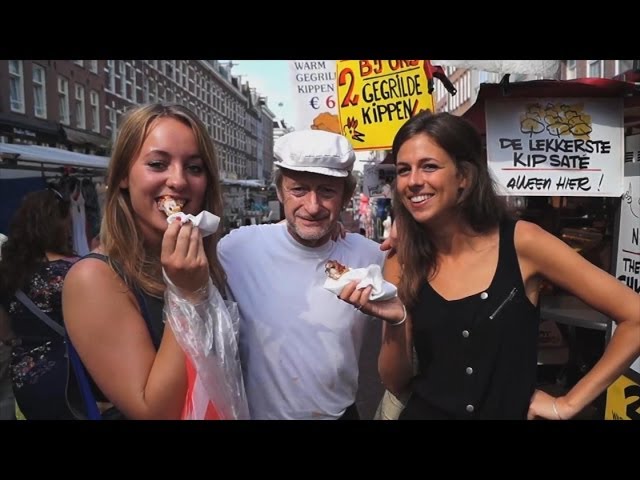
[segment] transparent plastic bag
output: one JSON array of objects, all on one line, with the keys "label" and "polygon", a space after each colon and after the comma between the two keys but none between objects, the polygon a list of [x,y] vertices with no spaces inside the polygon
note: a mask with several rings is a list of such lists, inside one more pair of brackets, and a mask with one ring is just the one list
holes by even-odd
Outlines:
[{"label": "transparent plastic bag", "polygon": [[171,327],[176,339],[187,356],[188,388],[182,418],[190,420],[207,419],[215,419],[228,420],[249,418],[248,408],[240,363],[238,343],[239,313],[235,302],[226,302],[210,279],[207,287],[206,300],[196,304],[185,299],[165,274],[164,276],[167,287],[165,294],[165,313],[166,321]]}]

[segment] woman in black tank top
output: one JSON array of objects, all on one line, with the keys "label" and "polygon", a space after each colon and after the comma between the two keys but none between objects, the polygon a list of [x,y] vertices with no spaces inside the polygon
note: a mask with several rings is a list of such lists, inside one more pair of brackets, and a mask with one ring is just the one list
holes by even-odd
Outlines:
[{"label": "woman in black tank top", "polygon": [[170,328],[164,328],[162,308],[165,291],[164,273],[191,308],[209,301],[209,278],[218,289],[224,288],[224,273],[216,257],[217,234],[203,239],[200,231],[189,222],[175,221],[169,225],[163,206],[169,202],[187,214],[198,215],[203,209],[222,216],[222,202],[219,187],[219,170],[214,148],[205,126],[191,111],[180,105],[150,104],[134,108],[125,117],[115,143],[107,177],[107,193],[98,251],[77,262],[67,275],[63,291],[64,319],[70,338],[101,395],[130,419],[177,419],[182,417],[188,380],[184,353]]},{"label": "woman in black tank top", "polygon": [[[567,419],[573,417],[609,386],[640,354],[640,297],[613,277],[591,264],[563,242],[532,223],[512,220],[501,197],[497,196],[482,150],[481,138],[466,120],[446,113],[421,112],[405,123],[395,136],[392,152],[397,171],[394,201],[397,231],[397,254],[389,254],[384,269],[386,279],[398,284],[399,298],[383,302],[367,302],[371,287],[357,291],[353,282],[339,296],[362,310],[385,320],[379,366],[382,381],[392,393],[413,392],[399,419]],[[613,319],[619,324],[602,360],[564,396],[556,398],[535,389],[536,379],[538,324],[538,295],[541,279],[550,280]],[[418,363],[413,364],[414,348]]]}]

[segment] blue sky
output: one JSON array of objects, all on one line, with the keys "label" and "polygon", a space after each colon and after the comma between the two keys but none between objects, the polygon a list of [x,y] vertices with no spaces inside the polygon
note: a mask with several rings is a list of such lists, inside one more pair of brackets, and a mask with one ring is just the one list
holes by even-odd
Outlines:
[{"label": "blue sky", "polygon": [[[242,82],[249,82],[251,87],[255,87],[260,95],[268,97],[267,103],[270,109],[275,115],[277,119],[283,119],[290,125],[295,124],[295,107],[292,100],[289,72],[289,60],[233,60],[234,66],[231,71],[235,75],[242,75]],[[364,164],[357,160],[354,169],[361,171]],[[366,157],[369,152],[357,152],[356,157]],[[220,60],[220,62],[228,62],[228,60]]]},{"label": "blue sky", "polygon": [[235,75],[242,75],[242,82],[248,81],[251,87],[255,87],[260,95],[268,97],[267,103],[271,111],[275,114],[277,119],[283,119],[291,125],[294,121],[295,110],[290,98],[290,89],[288,65],[288,60],[233,60],[234,66],[231,72]]}]

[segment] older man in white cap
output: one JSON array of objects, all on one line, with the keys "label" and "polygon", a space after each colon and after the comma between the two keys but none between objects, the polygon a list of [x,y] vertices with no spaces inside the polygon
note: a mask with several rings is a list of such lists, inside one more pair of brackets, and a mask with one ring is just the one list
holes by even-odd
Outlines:
[{"label": "older man in white cap", "polygon": [[233,231],[219,242],[219,256],[228,276],[229,289],[240,310],[240,351],[251,419],[359,419],[355,403],[358,384],[358,361],[364,333],[372,326],[370,317],[342,301],[322,286],[326,280],[325,265],[328,260],[335,260],[351,268],[362,268],[374,263],[382,266],[385,257],[377,244],[361,235],[348,233],[345,238],[331,239],[342,209],[350,200],[356,183],[351,171],[356,157],[348,140],[340,135],[320,130],[305,130],[290,133],[278,139],[274,144],[277,195],[284,208],[286,223],[248,226]]}]

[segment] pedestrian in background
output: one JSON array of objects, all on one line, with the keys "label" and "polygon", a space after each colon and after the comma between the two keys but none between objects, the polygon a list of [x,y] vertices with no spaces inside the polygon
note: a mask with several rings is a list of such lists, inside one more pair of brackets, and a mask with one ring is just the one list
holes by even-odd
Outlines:
[{"label": "pedestrian in background", "polygon": [[[3,248],[3,256],[0,262],[0,340],[4,345],[4,352],[12,350],[9,375],[13,392],[19,408],[27,419],[72,419],[65,397],[68,367],[63,337],[44,322],[21,299],[23,295],[57,324],[63,327],[62,308],[62,290],[66,275],[78,257],[74,255],[71,244],[70,202],[56,190],[51,188],[26,194],[11,221],[8,239]],[[15,406],[7,401],[5,406],[13,412]]]}]

